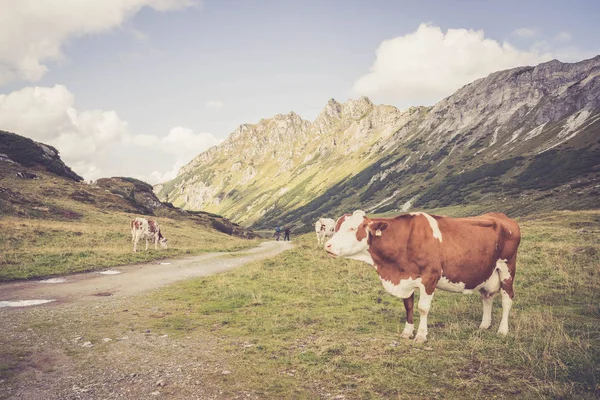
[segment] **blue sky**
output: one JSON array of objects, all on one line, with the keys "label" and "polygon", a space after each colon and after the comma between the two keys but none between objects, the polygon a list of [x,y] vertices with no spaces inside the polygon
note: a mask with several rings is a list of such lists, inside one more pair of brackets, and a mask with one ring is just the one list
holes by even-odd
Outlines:
[{"label": "blue sky", "polygon": [[42,7],[35,0],[0,0],[0,8],[11,11],[0,15],[0,24],[9,28],[0,31],[0,127],[57,146],[65,160],[88,179],[117,175],[135,176],[154,183],[173,177],[177,169],[202,151],[226,138],[238,125],[293,111],[313,121],[330,97],[342,101],[367,94],[375,103],[384,103],[403,108],[413,105],[432,105],[466,83],[495,71],[521,65],[532,65],[555,58],[565,62],[577,61],[600,54],[600,1],[414,1],[277,1],[107,0],[101,3],[89,0],[56,0]]}]

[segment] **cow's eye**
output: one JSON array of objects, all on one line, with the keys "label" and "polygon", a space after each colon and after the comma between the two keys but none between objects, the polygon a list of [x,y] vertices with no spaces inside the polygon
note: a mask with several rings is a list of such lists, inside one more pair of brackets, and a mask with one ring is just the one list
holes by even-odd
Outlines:
[{"label": "cow's eye", "polygon": [[356,228],[350,228],[350,231],[356,231]]}]

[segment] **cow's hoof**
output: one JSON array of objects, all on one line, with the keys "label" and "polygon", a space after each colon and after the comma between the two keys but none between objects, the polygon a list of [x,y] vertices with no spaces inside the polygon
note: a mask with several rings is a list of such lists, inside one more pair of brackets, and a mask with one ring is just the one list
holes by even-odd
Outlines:
[{"label": "cow's hoof", "polygon": [[414,340],[415,343],[418,344],[422,344],[426,342],[427,340],[425,336],[421,336],[417,335]]},{"label": "cow's hoof", "polygon": [[480,330],[486,330],[490,328],[491,327],[491,323],[489,324],[484,324],[482,323],[479,327]]},{"label": "cow's hoof", "polygon": [[508,334],[508,330],[507,328],[503,329],[502,327],[497,331],[498,335],[505,336]]},{"label": "cow's hoof", "polygon": [[401,333],[400,338],[405,339],[411,339],[413,335],[412,332],[402,332],[402,335]]}]

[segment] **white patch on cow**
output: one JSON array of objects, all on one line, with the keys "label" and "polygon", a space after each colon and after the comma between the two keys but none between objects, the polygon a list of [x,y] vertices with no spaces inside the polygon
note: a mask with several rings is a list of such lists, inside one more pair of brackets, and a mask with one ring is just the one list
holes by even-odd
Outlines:
[{"label": "white patch on cow", "polygon": [[489,296],[491,297],[483,297],[482,302],[483,300],[483,312],[482,321],[479,328],[482,329],[488,329],[491,325],[492,308],[494,296]]},{"label": "white patch on cow", "polygon": [[39,305],[44,304],[55,301],[56,300],[20,300],[18,301],[0,301],[0,308],[7,307],[21,307]]},{"label": "white patch on cow", "polygon": [[494,270],[489,278],[481,284],[477,286],[474,290],[477,291],[483,290],[488,293],[493,294],[497,293],[500,288],[500,275]]},{"label": "white patch on cow", "polygon": [[508,324],[508,318],[511,307],[513,302],[512,300],[506,291],[502,289],[501,291],[502,301],[502,316],[500,324],[497,334],[504,335],[508,334],[509,329]]},{"label": "white patch on cow", "polygon": [[39,281],[40,283],[44,283],[53,284],[66,282],[66,279],[64,278],[52,278],[48,279]]},{"label": "white patch on cow", "polygon": [[496,270],[498,271],[500,280],[503,281],[506,279],[511,278],[511,276],[507,263],[508,260],[504,259],[498,259],[496,263]]},{"label": "white patch on cow", "polygon": [[[443,275],[439,280],[436,286],[438,288],[445,291],[457,293],[465,293],[465,283],[461,282],[452,282],[445,277]],[[469,291],[472,292],[472,290]]]},{"label": "white patch on cow", "polygon": [[427,323],[428,315],[431,305],[435,291],[430,294],[427,294],[424,285],[420,284],[420,292],[418,305],[419,317],[419,325],[415,339],[414,339],[416,343],[424,343],[427,339]]},{"label": "white patch on cow", "polygon": [[376,269],[377,269],[377,267],[374,262],[370,254],[367,250],[361,252],[351,256],[346,257],[350,259],[364,262],[372,266]]},{"label": "white patch on cow", "polygon": [[416,212],[414,213],[410,213],[410,215],[416,216],[421,215],[425,217],[428,221],[431,228],[433,232],[433,237],[438,239],[441,243],[442,241],[442,235],[437,222],[432,216],[426,213],[420,212]]},{"label": "white patch on cow", "polygon": [[99,274],[110,275],[114,275],[123,273],[121,271],[111,270],[105,270],[107,271],[102,271],[98,272]]},{"label": "white patch on cow", "polygon": [[415,279],[410,278],[402,280],[396,285],[390,281],[379,277],[386,291],[393,295],[403,299],[410,297],[414,292],[414,291],[422,286],[420,277]]}]

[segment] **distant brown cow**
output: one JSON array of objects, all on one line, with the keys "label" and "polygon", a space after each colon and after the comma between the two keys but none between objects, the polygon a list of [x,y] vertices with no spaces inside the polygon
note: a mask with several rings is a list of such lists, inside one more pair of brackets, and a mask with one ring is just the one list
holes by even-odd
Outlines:
[{"label": "distant brown cow", "polygon": [[167,248],[167,240],[161,233],[158,223],[153,220],[149,220],[138,217],[131,221],[131,231],[132,235],[133,251],[137,252],[137,244],[141,238],[146,240],[146,250],[148,250],[148,244],[149,240],[154,241],[156,251],[158,248],[158,243],[160,243],[162,248]]},{"label": "distant brown cow", "polygon": [[493,297],[496,293],[501,292],[503,311],[498,333],[505,336],[508,332],[508,319],[513,297],[513,281],[515,276],[517,251],[521,239],[519,225],[502,213],[490,213],[470,218],[452,218],[419,213],[401,215],[394,218],[367,218],[364,211],[358,210],[338,218],[335,235],[325,244],[325,250],[332,255],[363,261],[375,267],[385,289],[392,294],[403,299],[408,319],[400,337],[411,338],[414,330],[413,319],[414,292],[418,289],[420,294],[418,305],[420,320],[415,341],[421,343],[427,340],[427,317],[436,288],[452,292],[468,294],[479,290],[483,301],[483,316],[480,329],[490,328]]}]

